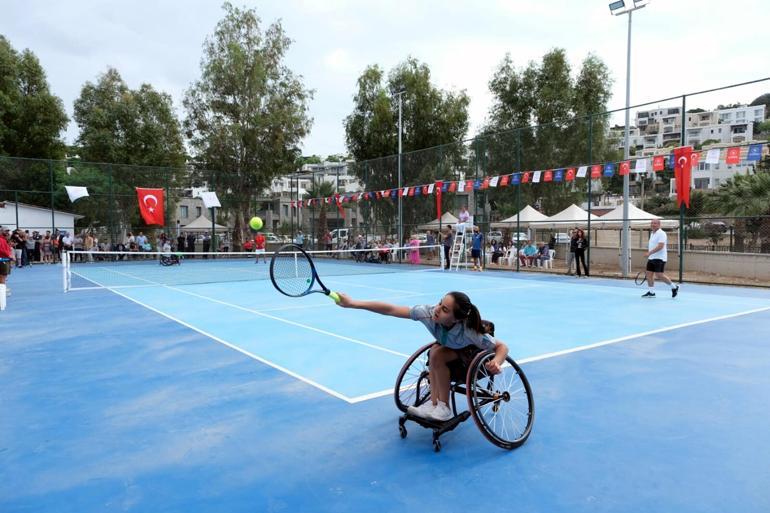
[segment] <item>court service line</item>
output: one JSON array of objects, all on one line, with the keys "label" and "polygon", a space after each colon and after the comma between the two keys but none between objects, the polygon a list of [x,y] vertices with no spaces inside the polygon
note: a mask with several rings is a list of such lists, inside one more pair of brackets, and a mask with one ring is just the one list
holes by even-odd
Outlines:
[{"label": "court service line", "polygon": [[181,289],[171,286],[163,286],[165,288],[179,292],[236,309],[281,322],[312,331],[360,345],[373,349],[378,350],[402,357],[407,359],[410,355],[391,350],[387,348],[349,337],[306,325],[298,322],[263,313],[262,311],[252,309],[192,292]]},{"label": "court service line", "polygon": [[[770,310],[769,306],[736,313],[719,316],[675,325],[617,338],[605,340],[595,343],[564,350],[521,359],[516,359],[516,362],[521,365],[597,348],[651,335],[706,323],[738,317]],[[389,389],[350,398],[350,402],[354,404],[368,400],[390,395],[394,393],[393,389]]]},{"label": "court service line", "polygon": [[[252,309],[192,292],[181,289],[170,285],[166,285],[142,278],[136,278],[149,283],[153,283],[164,288],[216,303],[256,315],[299,327],[312,331],[367,347],[373,349],[378,350],[399,356],[407,359],[410,355],[391,350],[387,348],[349,337],[324,330],[286,319],[263,313],[262,311]],[[119,271],[113,271],[119,274],[126,274]]]}]

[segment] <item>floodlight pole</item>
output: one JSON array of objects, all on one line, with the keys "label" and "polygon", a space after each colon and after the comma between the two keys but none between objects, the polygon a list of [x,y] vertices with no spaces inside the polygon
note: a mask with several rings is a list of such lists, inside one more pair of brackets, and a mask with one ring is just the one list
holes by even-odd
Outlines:
[{"label": "floodlight pole", "polygon": [[[397,92],[398,98],[398,154],[398,191],[397,195],[398,201],[398,245],[400,248],[403,244],[402,192],[403,194],[402,177],[402,99],[405,89],[402,89]],[[401,260],[401,256],[402,252],[398,251],[399,263]]]},{"label": "floodlight pole", "polygon": [[[626,94],[625,116],[624,139],[624,160],[628,161],[630,154],[630,92],[631,48],[632,16],[633,11],[645,7],[647,4],[636,5],[635,1],[635,7],[616,13],[612,12],[613,15],[628,14],[627,45],[627,53]],[[623,176],[623,219],[621,241],[621,271],[624,278],[628,277],[630,271],[629,266],[630,244],[629,206],[630,184],[629,173]]]}]

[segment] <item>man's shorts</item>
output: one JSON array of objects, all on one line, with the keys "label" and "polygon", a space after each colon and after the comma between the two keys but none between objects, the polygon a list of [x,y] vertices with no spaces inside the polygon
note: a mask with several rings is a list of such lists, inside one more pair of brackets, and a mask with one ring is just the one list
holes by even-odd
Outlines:
[{"label": "man's shorts", "polygon": [[646,268],[647,271],[658,273],[663,273],[665,266],[666,262],[660,259],[652,259],[648,260]]},{"label": "man's shorts", "polygon": [[471,254],[472,258],[480,258],[481,252],[479,249],[472,249]]},{"label": "man's shorts", "polygon": [[7,276],[10,274],[11,270],[11,262],[9,261],[2,261],[4,262],[0,262],[0,276]]},{"label": "man's shorts", "polygon": [[265,254],[265,249],[261,248],[263,249],[255,249],[255,253],[258,254]]}]

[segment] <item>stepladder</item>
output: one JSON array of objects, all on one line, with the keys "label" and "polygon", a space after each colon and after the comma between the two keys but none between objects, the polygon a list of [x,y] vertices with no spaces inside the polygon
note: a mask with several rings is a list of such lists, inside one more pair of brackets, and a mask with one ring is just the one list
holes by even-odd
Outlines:
[{"label": "stepladder", "polygon": [[456,228],[450,254],[450,270],[458,270],[461,268],[467,267],[468,263],[467,261],[466,234],[467,227],[465,223],[459,223]]}]

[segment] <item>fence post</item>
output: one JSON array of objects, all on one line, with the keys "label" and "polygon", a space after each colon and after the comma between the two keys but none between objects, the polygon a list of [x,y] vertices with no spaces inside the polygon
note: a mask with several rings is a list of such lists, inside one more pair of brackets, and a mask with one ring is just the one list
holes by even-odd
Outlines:
[{"label": "fence post", "polygon": [[[516,187],[516,230],[516,272],[520,272],[520,263],[519,252],[521,248],[520,231],[520,214],[521,210],[520,203],[521,183],[520,180]],[[517,154],[516,158],[517,162],[516,168],[517,168],[516,172],[521,173],[521,128],[516,130],[517,144],[516,146],[517,150]]]},{"label": "fence post", "polygon": [[[20,229],[19,222],[19,215],[18,196],[18,192],[16,189],[14,192],[15,214],[15,218],[16,230]],[[20,261],[19,263],[16,264],[20,264]]]},{"label": "fence post", "polygon": [[[588,206],[587,211],[588,213],[587,220],[588,242],[586,263],[586,276],[590,275],[591,259],[591,246],[595,243],[591,239],[591,221],[592,199],[592,178],[589,169],[588,176]],[[588,156],[588,164],[591,165],[592,161],[592,140],[593,116],[592,113],[589,117],[589,133]],[[579,265],[576,258],[575,265]],[[571,238],[569,243],[571,247]]]},{"label": "fence post", "polygon": [[[54,194],[55,196],[54,187],[54,178],[52,162],[51,160],[48,160],[49,174],[50,197],[51,211],[51,218],[52,228],[51,233],[53,234],[55,230],[55,211]],[[65,166],[66,169],[66,163]]]},{"label": "fence post", "polygon": [[[685,205],[683,202],[680,206],[679,219],[679,274],[678,279],[679,283],[683,282],[684,250],[684,236],[685,238],[684,227]],[[682,95],[682,112],[681,145],[684,146],[686,138],[686,95]],[[689,182],[686,187],[690,186]]]}]

